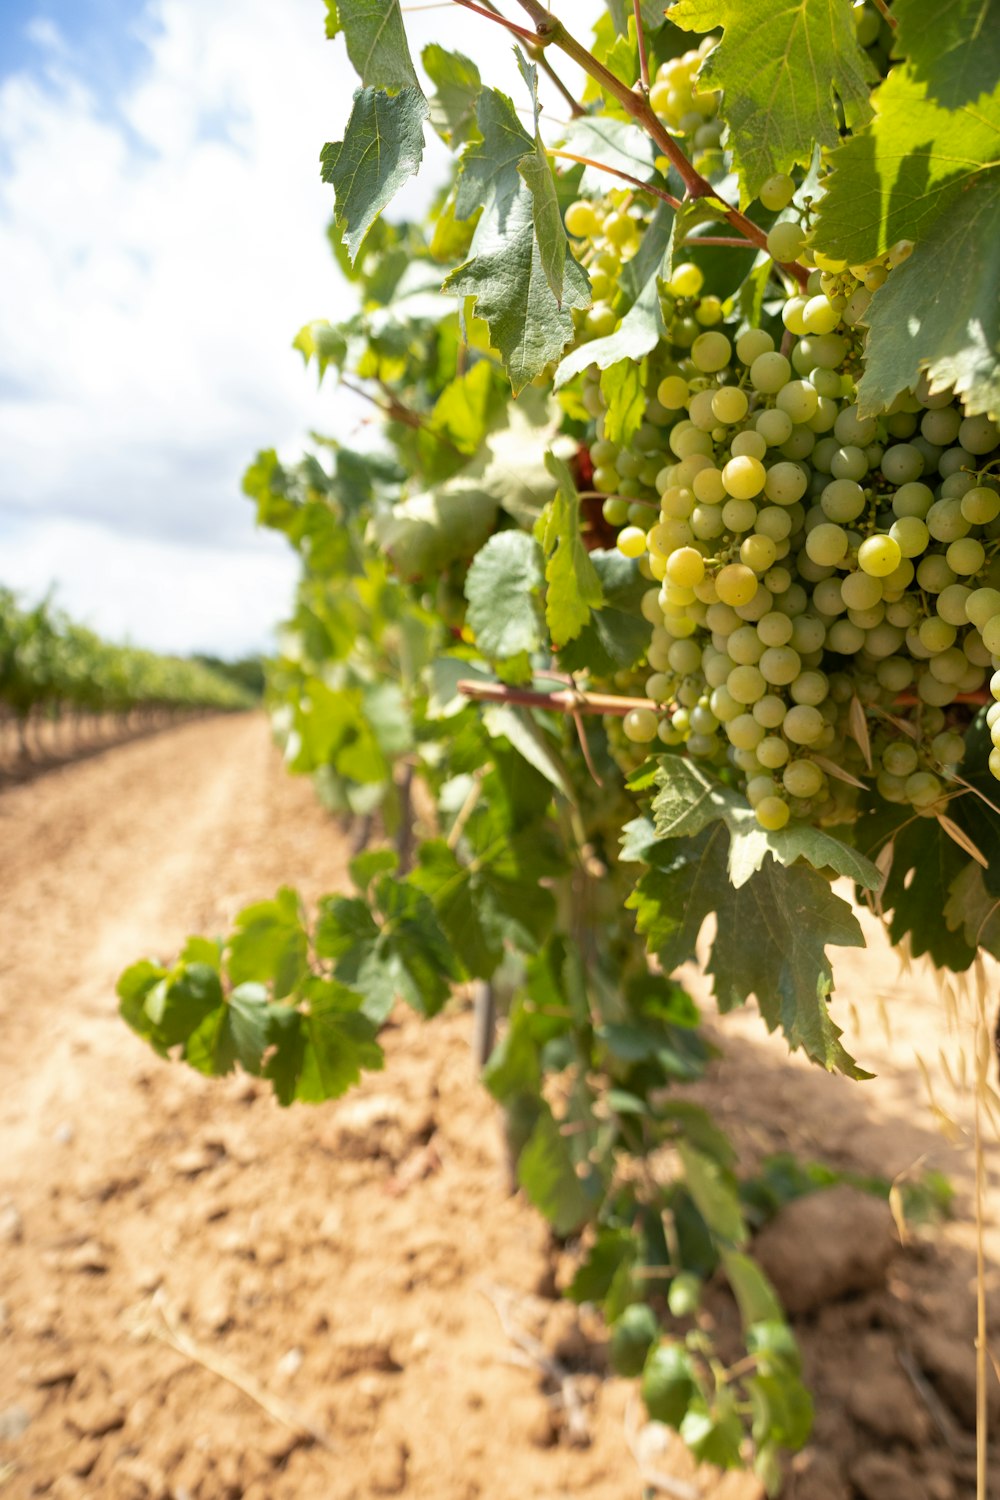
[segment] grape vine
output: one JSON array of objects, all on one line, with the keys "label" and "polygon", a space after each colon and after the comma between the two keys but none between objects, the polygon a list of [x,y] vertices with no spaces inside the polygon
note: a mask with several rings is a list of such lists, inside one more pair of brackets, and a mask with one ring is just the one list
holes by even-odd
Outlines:
[{"label": "grape vine", "polygon": [[[519,99],[483,83],[477,63],[434,42],[413,62],[398,1],[327,0],[327,36],[343,39],[361,81],[342,140],[323,147],[320,170],[336,196],[330,244],[359,306],[345,323],[310,322],[295,341],[307,362],[367,397],[379,413],[384,445],[362,453],[333,438],[292,467],[262,452],[244,480],[260,523],[282,531],[302,556],[302,582],[269,684],[276,733],[291,770],[312,774],[328,806],[383,829],[351,862],[352,893],[330,895],[310,917],[292,890],[241,912],[228,938],[194,938],[175,963],[140,962],[121,977],[122,1014],[157,1049],[212,1075],[240,1066],[271,1081],[279,1101],[332,1099],[383,1060],[377,1034],[399,999],[430,1017],[458,991],[488,982],[507,1015],[484,1080],[505,1111],[518,1184],[578,1258],[569,1295],[603,1309],[619,1369],[640,1379],[649,1414],[676,1427],[697,1456],[728,1468],[749,1464],[777,1494],[785,1452],[805,1442],[812,1418],[793,1336],[752,1253],[755,1196],[719,1127],[683,1093],[712,1060],[696,1006],[671,975],[701,952],[722,1012],[755,1000],[766,1025],[823,1067],[866,1076],[840,1039],[829,949],[864,944],[856,914],[831,883],[842,876],[883,916],[893,941],[956,972],[1000,947],[1000,685],[1000,330],[995,5],[952,8],[941,49],[929,0],[853,6],[846,0],[680,0],[669,9],[611,0],[587,48],[539,0],[518,0],[518,20],[493,5],[454,0],[516,46]],[[428,127],[453,151],[456,167],[425,226],[383,216],[395,193],[420,167]],[[712,1277],[729,1285],[743,1321],[744,1348],[726,1362],[703,1301]],[[539,102],[539,71],[557,86],[569,123],[551,127]],[[584,71],[579,100],[559,76],[561,55]]]}]

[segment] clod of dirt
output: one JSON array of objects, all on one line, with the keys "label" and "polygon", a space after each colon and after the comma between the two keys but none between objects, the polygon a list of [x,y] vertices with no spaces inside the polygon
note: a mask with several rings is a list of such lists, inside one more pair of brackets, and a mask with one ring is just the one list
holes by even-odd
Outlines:
[{"label": "clod of dirt", "polygon": [[331,1362],[331,1372],[335,1378],[344,1378],[366,1371],[399,1372],[403,1367],[394,1356],[391,1344],[387,1339],[361,1338],[349,1334],[335,1340]]},{"label": "clod of dirt", "polygon": [[98,1241],[91,1239],[81,1244],[61,1258],[60,1264],[63,1269],[91,1275],[104,1275],[110,1268],[110,1255],[108,1249]]},{"label": "clod of dirt", "polygon": [[339,1107],[334,1121],[322,1139],[323,1146],[339,1159],[366,1160],[386,1158],[396,1167],[416,1142],[426,1143],[435,1128],[433,1118],[426,1112],[415,1113],[405,1102],[388,1094],[372,1094],[343,1102]]},{"label": "clod of dirt", "polygon": [[[976,1358],[972,1340],[961,1341],[952,1333],[933,1327],[922,1327],[916,1331],[917,1356],[920,1364],[951,1411],[968,1431],[974,1431],[976,1424]],[[995,1424],[1000,1416],[1000,1389],[995,1380],[987,1380],[987,1394],[990,1424]]]},{"label": "clod of dirt", "polygon": [[35,1370],[34,1383],[38,1388],[45,1389],[64,1384],[72,1384],[79,1372],[79,1362],[71,1357],[61,1357],[45,1361]]},{"label": "clod of dirt", "polygon": [[21,1437],[31,1423],[31,1414],[24,1406],[14,1404],[0,1411],[0,1442],[12,1442]]},{"label": "clod of dirt", "polygon": [[783,1500],[849,1500],[849,1489],[839,1464],[832,1455],[819,1449],[807,1448],[794,1457],[791,1463],[789,1479],[783,1494]]},{"label": "clod of dirt", "polygon": [[859,1361],[860,1371],[853,1379],[847,1393],[847,1409],[858,1424],[886,1443],[901,1442],[915,1448],[927,1441],[931,1432],[930,1418],[918,1399],[912,1384],[900,1368],[890,1340],[875,1335],[865,1340]]},{"label": "clod of dirt", "polygon": [[66,1422],[71,1428],[82,1436],[97,1438],[102,1437],[124,1426],[125,1420],[125,1411],[120,1403],[99,1398],[79,1402],[67,1409],[65,1416]]},{"label": "clod of dirt", "polygon": [[867,1452],[857,1459],[851,1468],[851,1480],[864,1500],[929,1500],[928,1493],[921,1478],[916,1471],[916,1463],[912,1465],[894,1456],[875,1452]]},{"label": "clod of dirt", "polygon": [[540,1340],[548,1353],[563,1364],[577,1367],[589,1365],[593,1352],[593,1347],[581,1323],[578,1308],[569,1301],[555,1302],[548,1311]]},{"label": "clod of dirt", "polygon": [[861,1190],[844,1184],[803,1197],[786,1206],[755,1240],[755,1251],[766,1273],[771,1278],[787,1311],[795,1316],[808,1313],[837,1298],[881,1286],[898,1243],[889,1206]]},{"label": "clod of dirt", "polygon": [[406,1488],[409,1451],[405,1443],[398,1438],[379,1433],[373,1440],[370,1455],[369,1481],[372,1492],[378,1495],[392,1495],[402,1492]]},{"label": "clod of dirt", "polygon": [[23,1237],[23,1222],[21,1214],[15,1203],[9,1202],[0,1207],[0,1243],[19,1243]]}]

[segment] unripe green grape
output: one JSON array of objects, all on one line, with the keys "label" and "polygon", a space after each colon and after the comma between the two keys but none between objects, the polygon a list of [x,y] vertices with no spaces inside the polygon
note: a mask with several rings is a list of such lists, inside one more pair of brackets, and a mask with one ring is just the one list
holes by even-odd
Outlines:
[{"label": "unripe green grape", "polygon": [[914,558],[924,553],[930,541],[930,534],[924,522],[916,516],[902,516],[889,527],[889,535],[896,543],[903,558]]},{"label": "unripe green grape", "polygon": [[791,640],[793,632],[793,623],[788,616],[777,611],[770,611],[757,622],[756,630],[761,641],[768,647],[779,647],[785,645]]},{"label": "unripe green grape", "polygon": [[692,491],[679,485],[674,485],[667,488],[661,495],[660,511],[662,519],[688,519],[693,512],[695,504],[695,497]]},{"label": "unripe green grape", "polygon": [[735,533],[750,531],[756,523],[757,509],[752,500],[736,499],[728,499],[722,508],[722,515],[726,528]]},{"label": "unripe green grape", "polygon": [[766,210],[773,212],[781,212],[791,201],[794,191],[794,181],[788,174],[779,172],[768,178],[758,192],[759,201]]},{"label": "unripe green grape", "polygon": [[774,779],[766,775],[759,774],[749,777],[746,787],[746,794],[751,806],[756,807],[763,799],[777,796],[779,788]]},{"label": "unripe green grape", "polygon": [[945,731],[933,737],[931,744],[931,752],[938,763],[947,766],[955,766],[961,763],[965,755],[965,742],[961,735],[949,731]]},{"label": "unripe green grape", "polygon": [[587,332],[595,338],[606,337],[614,331],[618,323],[618,316],[612,307],[607,303],[595,302],[585,315],[585,327]]},{"label": "unripe green grape", "polygon": [[711,465],[701,469],[693,478],[692,487],[695,498],[703,504],[717,505],[724,501],[727,495],[720,470]]},{"label": "unripe green grape", "polygon": [[994,588],[982,587],[973,591],[966,600],[966,615],[971,624],[981,631],[994,616],[1000,616],[1000,591]]},{"label": "unripe green grape", "polygon": [[885,747],[881,758],[884,769],[894,776],[905,778],[915,772],[918,766],[918,752],[910,742],[903,740],[895,740]]},{"label": "unripe green grape", "polygon": [[924,470],[924,459],[918,449],[911,444],[899,443],[886,449],[880,465],[882,473],[890,483],[900,485],[917,481]]},{"label": "unripe green grape", "polygon": [[935,615],[923,620],[918,628],[918,633],[921,643],[928,652],[935,653],[945,650],[953,644],[956,638],[956,629],[945,620]]},{"label": "unripe green grape", "polygon": [[578,200],[569,205],[564,216],[567,233],[576,238],[596,239],[601,232],[602,222],[593,204],[585,200]]},{"label": "unripe green grape", "polygon": [[660,602],[660,591],[655,586],[644,593],[640,602],[640,609],[643,616],[650,623],[654,625],[658,624],[662,616],[662,610]]},{"label": "unripe green grape", "polygon": [[756,664],[764,653],[765,646],[754,627],[749,624],[743,624],[728,636],[726,648],[727,654],[732,662],[738,664]]},{"label": "unripe green grape", "polygon": [[837,418],[834,428],[834,434],[841,445],[850,445],[864,447],[875,439],[877,428],[877,424],[874,418],[860,418],[856,404],[842,409]]},{"label": "unripe green grape", "polygon": [[691,517],[690,523],[693,534],[698,540],[709,541],[721,536],[726,529],[722,514],[721,508],[717,506],[700,505],[695,507]]},{"label": "unripe green grape", "polygon": [[951,474],[945,477],[940,487],[940,497],[945,498],[962,500],[966,494],[977,487],[976,476],[969,472],[963,470]]},{"label": "unripe green grape", "polygon": [[955,442],[958,437],[962,421],[960,412],[953,406],[925,412],[920,424],[921,433],[928,441],[937,446],[946,447]]},{"label": "unripe green grape", "polygon": [[825,722],[817,707],[804,704],[795,704],[786,714],[782,725],[784,736],[796,744],[807,745],[815,743],[823,732]]},{"label": "unripe green grape", "polygon": [[743,420],[748,410],[748,399],[744,391],[736,386],[723,386],[711,394],[713,413],[719,421],[727,425],[731,425]]},{"label": "unripe green grape", "polygon": [[776,559],[775,541],[761,532],[755,532],[745,538],[740,547],[740,561],[758,573],[765,573]]},{"label": "unripe green grape", "polygon": [[827,635],[827,644],[830,650],[839,655],[853,655],[863,649],[865,642],[865,632],[846,619],[838,619],[830,628]]},{"label": "unripe green grape", "polygon": [[764,488],[766,496],[777,504],[789,506],[797,502],[805,493],[808,483],[806,472],[800,465],[792,462],[778,462],[767,471]]},{"label": "unripe green grape", "polygon": [[787,763],[790,753],[786,742],[778,736],[770,736],[761,740],[756,749],[757,761],[767,770],[779,769]]},{"label": "unripe green grape", "polygon": [[963,448],[974,455],[985,455],[1000,445],[1000,427],[986,415],[967,417],[961,423],[958,435]]},{"label": "unripe green grape", "polygon": [[673,680],[671,676],[665,673],[660,672],[652,674],[647,680],[644,689],[645,695],[653,701],[659,703],[663,702],[669,698]]},{"label": "unripe green grape", "polygon": [[686,380],[677,375],[670,375],[661,380],[657,388],[657,399],[663,407],[670,411],[680,410],[685,406],[690,396],[690,389]]},{"label": "unripe green grape", "polygon": [[756,356],[750,366],[750,379],[755,389],[763,394],[775,394],[787,383],[791,375],[791,367],[788,360],[779,352],[767,352]]},{"label": "unripe green grape", "polygon": [[781,542],[788,537],[792,529],[792,520],[787,510],[777,506],[766,506],[758,511],[756,526],[757,531],[768,537],[775,543]]},{"label": "unripe green grape", "polygon": [[773,599],[768,589],[760,583],[758,588],[750,600],[736,607],[736,613],[743,621],[755,623],[773,607]]},{"label": "unripe green grape", "polygon": [[795,261],[802,251],[804,240],[803,232],[797,224],[785,221],[778,221],[767,234],[767,250],[774,260],[787,263]]},{"label": "unripe green grape", "polygon": [[719,729],[719,721],[708,706],[704,703],[699,703],[691,709],[690,720],[692,730],[699,734],[708,735],[714,734]]},{"label": "unripe green grape", "polygon": [[732,352],[732,346],[728,338],[720,332],[713,331],[700,334],[695,340],[691,348],[691,357],[698,369],[710,373],[718,372],[728,366]]},{"label": "unripe green grape", "polygon": [[[809,336],[800,342],[804,354],[808,355],[810,363],[821,369],[831,371],[836,370],[846,357],[849,347],[847,339],[841,334],[827,334],[819,336]],[[836,397],[838,392],[822,392]]]},{"label": "unripe green grape", "polygon": [[735,435],[730,445],[731,457],[749,457],[759,461],[763,459],[767,451],[767,445],[762,435],[755,430],[745,429]]},{"label": "unripe green grape", "polygon": [[696,297],[701,290],[704,282],[704,274],[695,263],[687,262],[679,265],[675,268],[670,278],[669,285],[671,291],[676,297],[689,298]]},{"label": "unripe green grape", "polygon": [[857,482],[863,480],[868,471],[868,461],[864,450],[854,445],[847,445],[837,448],[832,457],[830,471],[836,480],[849,480]]},{"label": "unripe green grape", "polygon": [[992,665],[992,654],[987,650],[979,632],[975,629],[967,632],[962,641],[962,646],[964,653],[972,666],[979,668],[984,668]]},{"label": "unripe green grape", "polygon": [[728,759],[740,770],[749,776],[758,772],[759,768],[755,751],[749,750],[741,750],[730,746],[728,753]]},{"label": "unripe green grape", "polygon": [[975,469],[974,457],[959,445],[948,449],[941,453],[938,464],[939,471],[944,478],[952,478],[966,471],[966,477],[973,479],[971,471]]},{"label": "unripe green grape", "polygon": [[622,479],[637,478],[643,465],[643,460],[638,454],[622,450],[615,461],[616,471]]},{"label": "unripe green grape", "polygon": [[705,562],[701,554],[694,547],[687,546],[672,552],[667,561],[667,575],[672,582],[682,587],[692,588],[701,581],[705,574]]},{"label": "unripe green grape", "polygon": [[698,430],[691,421],[677,423],[670,435],[670,447],[679,458],[686,459],[696,454],[703,454],[710,458],[713,450],[712,440],[708,433]]},{"label": "unripe green grape", "polygon": [[635,743],[647,743],[656,737],[658,722],[657,716],[651,709],[633,709],[624,717],[623,726],[626,737]]},{"label": "unripe green grape", "polygon": [[906,801],[905,786],[904,778],[894,776],[887,772],[882,771],[877,774],[876,783],[877,790],[884,799],[892,803],[902,803]]},{"label": "unripe green grape", "polygon": [[847,533],[840,526],[825,522],[814,527],[806,537],[805,548],[808,558],[821,567],[834,566],[845,557],[848,546]]},{"label": "unripe green grape", "polygon": [[916,771],[906,779],[906,799],[916,806],[928,806],[937,801],[940,797],[942,790],[942,784],[939,778],[932,773]]},{"label": "unripe green grape", "polygon": [[[780,565],[776,565],[769,570],[762,581],[772,594],[776,596],[785,592],[791,585],[792,579],[788,569]],[[759,518],[768,515],[770,511],[770,506],[759,513]]]},{"label": "unripe green grape", "polygon": [[946,553],[946,562],[958,576],[972,576],[983,568],[986,558],[985,550],[980,542],[975,538],[966,536],[950,544]]},{"label": "unripe green grape", "polygon": [[972,592],[969,588],[961,584],[952,584],[940,592],[936,601],[936,613],[951,626],[962,628],[968,621],[967,604]]},{"label": "unripe green grape", "polygon": [[892,573],[902,560],[901,550],[897,542],[889,535],[875,535],[865,540],[858,551],[858,562],[861,569],[875,577],[884,577]]},{"label": "unripe green grape", "polygon": [[761,827],[767,831],[778,831],[788,823],[790,816],[790,810],[786,801],[776,795],[770,795],[760,799],[754,808],[756,818]]},{"label": "unripe green grape", "polygon": [[881,602],[864,610],[848,609],[848,619],[868,634],[884,621],[884,605]]},{"label": "unripe green grape", "polygon": [[759,667],[765,681],[773,686],[786,686],[795,681],[801,671],[801,660],[797,652],[790,646],[768,647],[760,658]]},{"label": "unripe green grape", "polygon": [[1000,750],[994,748],[990,753],[988,761],[989,769],[994,778],[1000,780]]},{"label": "unripe green grape", "polygon": [[842,579],[834,576],[821,579],[816,585],[813,591],[813,607],[826,617],[831,618],[844,613],[848,607],[842,596]]},{"label": "unripe green grape", "polygon": [[765,737],[765,730],[753,717],[750,713],[744,711],[726,724],[726,734],[731,744],[738,749],[755,750]]},{"label": "unripe green grape", "polygon": [[858,287],[856,291],[852,294],[841,313],[842,321],[850,327],[853,327],[864,321],[871,301],[871,294],[865,287]]},{"label": "unripe green grape", "polygon": [[737,701],[746,705],[751,705],[764,695],[767,689],[766,680],[756,665],[748,664],[735,666],[728,676],[726,685],[730,693]]},{"label": "unripe green grape", "polygon": [[825,778],[820,768],[810,761],[802,759],[797,759],[789,762],[785,767],[782,777],[784,788],[791,796],[804,799],[813,797],[823,788]]},{"label": "unripe green grape", "polygon": [[934,501],[933,491],[925,484],[918,482],[911,482],[901,486],[896,492],[892,501],[892,510],[898,518],[910,516],[925,519]]},{"label": "unripe green grape", "polygon": [[610,497],[602,503],[602,515],[609,524],[616,527],[623,525],[627,519],[629,507],[626,500],[616,497]]},{"label": "unripe green grape", "polygon": [[963,515],[960,501],[955,499],[943,499],[935,502],[928,511],[926,521],[930,534],[935,540],[948,544],[966,535],[970,528],[970,524]]},{"label": "unripe green grape", "polygon": [[787,412],[776,409],[766,409],[758,414],[755,425],[756,430],[770,447],[779,447],[791,437],[794,423]]},{"label": "unripe green grape", "polygon": [[755,720],[766,729],[777,729],[783,721],[788,708],[782,698],[772,693],[767,693],[754,704],[751,711]]},{"label": "unripe green grape", "polygon": [[883,586],[880,578],[859,571],[846,575],[840,582],[841,596],[849,609],[860,610],[870,609],[881,601],[883,593]]},{"label": "unripe green grape", "polygon": [[824,485],[820,499],[820,504],[824,513],[831,521],[842,524],[857,519],[865,510],[866,500],[864,491],[855,480],[844,478],[837,478]]},{"label": "unripe green grape", "polygon": [[982,628],[981,633],[984,646],[993,655],[1000,655],[1000,614],[990,619]]},{"label": "unripe green grape", "polygon": [[829,697],[829,680],[822,671],[812,668],[802,672],[791,684],[789,691],[794,703],[820,707]]},{"label": "unripe green grape", "polygon": [[759,355],[772,351],[774,347],[774,342],[772,338],[764,329],[749,329],[739,336],[736,341],[736,350],[738,358],[748,368]]},{"label": "unripe green grape", "polygon": [[724,682],[712,690],[709,701],[711,710],[721,723],[725,724],[730,722],[743,712],[743,707],[733,696]]},{"label": "unripe green grape", "polygon": [[713,295],[709,295],[701,298],[695,310],[695,318],[698,323],[705,327],[712,327],[723,319],[723,306],[719,298]]},{"label": "unripe green grape", "polygon": [[916,571],[916,577],[919,587],[930,593],[939,593],[945,588],[957,581],[957,576],[948,564],[944,556],[937,553],[930,553],[921,559]]},{"label": "unripe green grape", "polygon": [[957,685],[965,676],[968,670],[968,661],[963,652],[957,647],[952,646],[933,657],[929,664],[929,671],[939,682],[953,686],[957,690]]}]

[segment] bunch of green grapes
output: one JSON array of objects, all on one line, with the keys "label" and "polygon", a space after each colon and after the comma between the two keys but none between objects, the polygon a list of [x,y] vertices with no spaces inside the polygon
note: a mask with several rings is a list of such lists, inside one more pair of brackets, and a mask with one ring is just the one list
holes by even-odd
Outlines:
[{"label": "bunch of green grapes", "polygon": [[615,330],[619,321],[613,305],[617,293],[622,266],[638,252],[646,221],[643,210],[632,202],[633,196],[628,190],[613,190],[601,199],[580,199],[570,204],[565,213],[565,226],[569,235],[584,243],[580,258],[587,269],[591,282],[592,305],[586,311],[575,313],[577,336],[584,339],[604,337]]},{"label": "bunch of green grapes", "polygon": [[[698,47],[661,64],[652,83],[649,97],[652,108],[672,133],[684,139],[685,148],[698,170],[707,175],[721,163],[721,144],[725,124],[718,117],[718,92],[698,89],[697,75],[706,58],[716,44],[716,38],[706,36]],[[657,160],[657,167],[666,174],[669,167],[667,158]]]},{"label": "bunch of green grapes", "polygon": [[[929,813],[940,810],[964,753],[962,698],[980,693],[991,670],[994,695],[1000,698],[1000,490],[996,477],[1000,428],[983,416],[966,416],[959,402],[922,384],[880,417],[861,417],[853,396],[862,340],[819,281],[832,272],[815,268],[805,293],[784,302],[785,353],[765,330],[727,331],[717,299],[701,297],[701,271],[691,263],[675,269],[663,301],[668,335],[649,362],[654,373],[642,423],[625,450],[605,438],[598,371],[585,379],[584,403],[596,416],[593,484],[606,495],[604,517],[619,529],[618,546],[650,580],[642,610],[654,626],[644,691],[651,705],[628,714],[623,731],[637,745],[659,738],[710,764],[728,762],[738,771],[762,827],[778,830],[792,817],[832,823],[847,820],[858,810],[858,783],[874,782],[883,797]],[[988,713],[1000,746],[1000,701]],[[990,767],[1000,778],[1000,748]]]}]

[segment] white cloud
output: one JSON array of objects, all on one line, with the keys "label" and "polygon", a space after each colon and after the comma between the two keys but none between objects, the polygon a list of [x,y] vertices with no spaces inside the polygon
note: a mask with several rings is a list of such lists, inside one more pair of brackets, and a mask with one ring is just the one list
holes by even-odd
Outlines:
[{"label": "white cloud", "polygon": [[[318,180],[318,148],[341,130],[356,82],[338,43],[323,44],[321,6],[309,0],[157,0],[146,7],[140,26],[146,61],[114,97],[98,96],[77,73],[57,31],[47,22],[32,22],[39,67],[0,79],[0,518],[0,582],[31,590],[55,580],[67,608],[78,600],[97,629],[164,646],[260,643],[259,619],[283,612],[293,574],[279,538],[253,539],[251,509],[239,492],[239,473],[257,447],[275,445],[292,457],[311,426],[349,440],[365,413],[347,393],[318,392],[289,341],[308,317],[345,315],[353,295],[336,273],[323,233],[332,197]],[[474,16],[437,11],[408,17],[416,47],[435,37],[478,57],[489,80],[518,88],[506,40]],[[404,211],[422,207],[442,169],[442,152],[428,132],[428,172],[401,200]],[[156,547],[163,549],[165,575],[186,580],[182,589],[151,588]],[[246,612],[246,597],[256,592],[261,612]]]}]

